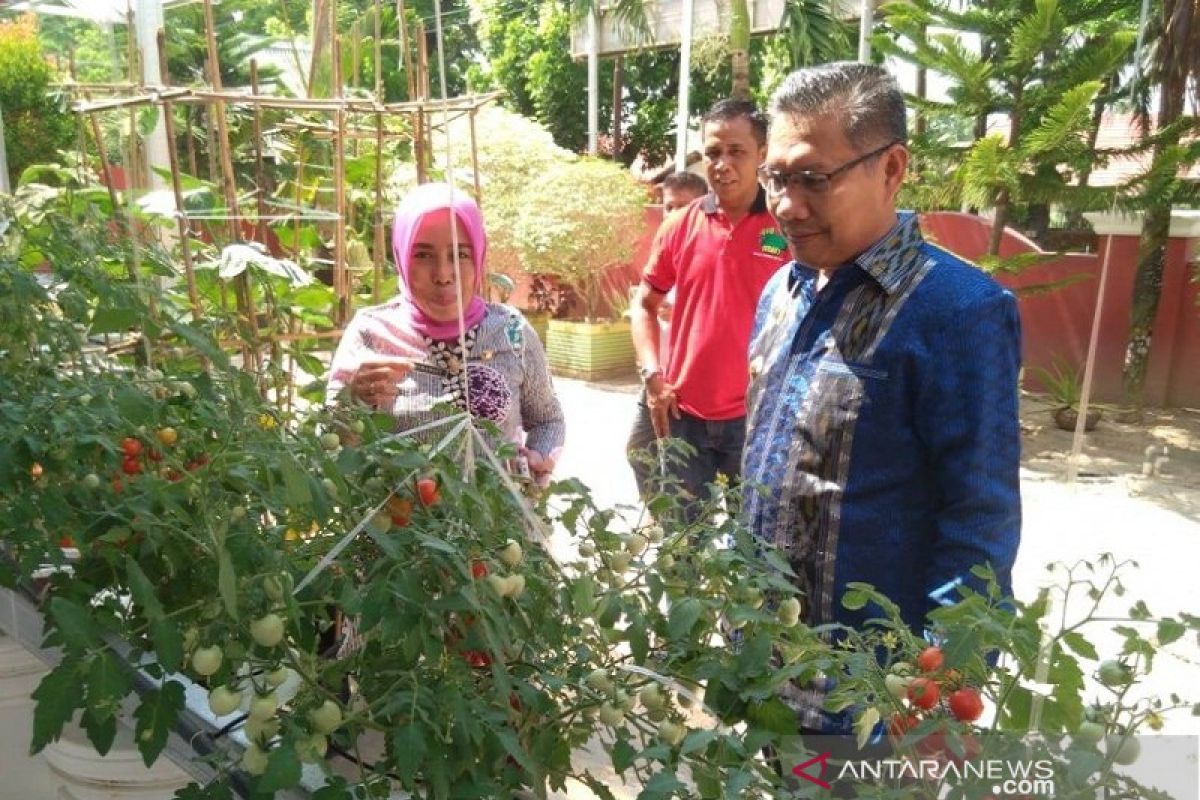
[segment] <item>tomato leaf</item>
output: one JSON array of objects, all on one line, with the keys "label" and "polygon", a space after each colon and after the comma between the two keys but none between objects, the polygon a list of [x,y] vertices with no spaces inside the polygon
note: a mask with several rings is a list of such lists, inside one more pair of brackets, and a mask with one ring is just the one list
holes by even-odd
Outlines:
[{"label": "tomato leaf", "polygon": [[623,773],[631,767],[638,753],[625,738],[620,738],[614,744],[612,748],[612,761],[614,770],[619,774]]},{"label": "tomato leaf", "polygon": [[81,606],[67,599],[56,596],[50,602],[50,614],[62,636],[64,646],[69,650],[80,651],[98,645],[95,628],[86,610]]},{"label": "tomato leaf", "polygon": [[979,633],[973,628],[964,626],[954,630],[953,635],[942,644],[942,651],[945,668],[958,667],[967,663],[978,655],[981,648]]},{"label": "tomato leaf", "polygon": [[702,614],[704,609],[700,601],[694,598],[687,597],[674,604],[670,609],[668,621],[668,635],[670,639],[675,640],[684,638],[689,634]]},{"label": "tomato leaf", "polygon": [[235,620],[239,619],[237,604],[237,582],[236,571],[230,554],[222,541],[218,545],[218,590],[223,603],[228,614]]},{"label": "tomato leaf", "polygon": [[166,618],[150,623],[150,632],[158,662],[168,672],[178,671],[182,665],[184,654],[184,641],[183,636],[177,625],[172,621]]},{"label": "tomato leaf", "polygon": [[88,673],[87,692],[88,710],[101,720],[114,715],[121,701],[129,692],[131,688],[130,677],[116,657],[109,651],[105,650],[98,653],[92,658]]},{"label": "tomato leaf", "polygon": [[79,662],[73,659],[65,659],[44,676],[31,696],[37,702],[34,709],[33,732],[30,748],[31,754],[39,753],[47,744],[58,739],[64,725],[71,720],[75,710],[80,707],[83,697],[78,690],[79,678]]},{"label": "tomato leaf", "polygon": [[783,735],[794,734],[797,728],[796,714],[780,698],[772,698],[766,701],[753,703],[748,707],[746,715],[749,720],[758,727]]},{"label": "tomato leaf", "polygon": [[405,785],[411,785],[421,767],[427,751],[425,736],[420,726],[415,723],[411,723],[392,733],[392,751],[395,755],[397,771]]},{"label": "tomato leaf", "polygon": [[1094,646],[1081,634],[1076,631],[1066,631],[1062,633],[1062,641],[1068,648],[1079,656],[1093,660],[1098,660],[1099,656]]},{"label": "tomato leaf", "polygon": [[162,605],[157,596],[153,585],[142,569],[132,557],[127,556],[125,566],[130,589],[135,603],[142,607],[148,619],[152,622],[161,618],[164,613]]},{"label": "tomato leaf", "polygon": [[716,739],[717,735],[714,731],[708,730],[699,730],[688,734],[681,746],[680,751],[681,755],[686,755],[704,749]]},{"label": "tomato leaf", "polygon": [[297,785],[302,777],[302,766],[295,747],[285,745],[276,747],[269,754],[266,768],[263,774],[256,783],[256,790],[265,793],[271,793]]},{"label": "tomato leaf", "polygon": [[1172,643],[1178,640],[1186,633],[1187,627],[1181,623],[1169,618],[1161,620],[1158,624],[1156,635],[1158,640],[1159,646],[1164,646]]},{"label": "tomato leaf", "polygon": [[144,763],[147,767],[153,764],[165,746],[169,734],[176,724],[179,715],[185,706],[185,692],[182,684],[176,681],[166,681],[160,689],[146,692],[142,697],[142,702],[133,714],[136,720],[135,733],[136,742]]},{"label": "tomato leaf", "polygon": [[98,754],[102,756],[106,755],[109,751],[115,738],[117,727],[117,720],[110,709],[99,709],[93,706],[86,709],[81,718],[81,726],[87,734],[88,739],[95,748]]},{"label": "tomato leaf", "polygon": [[678,790],[684,788],[683,784],[679,781],[674,772],[670,770],[663,770],[653,775],[646,783],[642,791],[638,796],[638,800],[658,800],[671,797]]},{"label": "tomato leaf", "polygon": [[285,485],[287,504],[294,510],[308,507],[312,501],[307,475],[294,458],[289,455],[280,459],[280,468]]}]

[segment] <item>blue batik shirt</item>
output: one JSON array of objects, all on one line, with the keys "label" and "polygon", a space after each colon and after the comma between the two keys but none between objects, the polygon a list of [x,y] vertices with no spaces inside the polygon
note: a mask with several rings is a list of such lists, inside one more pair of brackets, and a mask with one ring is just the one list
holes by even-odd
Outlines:
[{"label": "blue batik shirt", "polygon": [[749,353],[750,382],[743,468],[748,521],[755,534],[779,546],[798,575],[807,623],[860,625],[881,609],[846,610],[840,603],[848,582],[869,582],[897,603],[909,627],[922,631],[926,614],[939,602],[955,600],[959,583],[980,588],[969,568],[990,563],[1007,595],[1020,530],[1018,387],[1020,332],[1015,298],[982,271],[923,239],[915,214],[900,213],[896,226],[871,248],[841,268],[818,290],[818,273],[795,261],[784,267],[768,283],[758,304]]}]

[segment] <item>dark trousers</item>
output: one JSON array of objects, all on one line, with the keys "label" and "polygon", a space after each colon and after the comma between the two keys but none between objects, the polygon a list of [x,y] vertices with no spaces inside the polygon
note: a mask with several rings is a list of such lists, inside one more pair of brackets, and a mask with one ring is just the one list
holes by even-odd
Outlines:
[{"label": "dark trousers", "polygon": [[[696,451],[692,454],[666,459],[666,478],[673,479],[688,496],[680,499],[685,518],[694,521],[698,512],[697,504],[709,498],[707,486],[721,473],[732,480],[739,478],[745,434],[745,417],[719,421],[705,420],[682,411],[679,419],[669,418],[671,437],[685,441]],[[627,446],[627,451],[641,497],[645,501],[657,492],[655,477],[662,478],[655,437],[644,393],[639,399],[637,411]]]}]

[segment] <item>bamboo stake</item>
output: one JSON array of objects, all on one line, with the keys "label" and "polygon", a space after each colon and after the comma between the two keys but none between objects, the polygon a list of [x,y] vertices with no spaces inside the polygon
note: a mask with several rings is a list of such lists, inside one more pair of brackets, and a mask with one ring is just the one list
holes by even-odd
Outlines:
[{"label": "bamboo stake", "polygon": [[[372,297],[373,303],[377,304],[381,303],[383,265],[385,257],[384,209],[383,204],[383,148],[384,142],[383,113],[376,113],[376,142],[374,214],[374,235]],[[375,0],[374,61],[374,93],[376,102],[383,102],[381,59],[381,39],[382,33],[381,0]]]},{"label": "bamboo stake", "polygon": [[189,105],[186,109],[186,145],[189,169],[189,174],[198,178],[199,176],[195,143],[194,120],[193,108]]},{"label": "bamboo stake", "polygon": [[[347,216],[345,182],[345,146],[344,131],[346,123],[346,112],[340,109],[334,114],[338,134],[334,142],[334,168],[335,210],[339,219],[335,224],[335,238],[333,276],[333,282],[338,304],[335,320],[339,324],[344,324],[349,317],[350,303],[350,284],[346,260],[346,232]],[[334,59],[334,91],[336,96],[340,97],[342,93],[340,44],[335,34],[331,42]]]},{"label": "bamboo stake", "polygon": [[[228,227],[230,242],[240,241],[240,222],[228,127],[225,112],[224,102],[219,100],[214,103],[219,141],[218,151],[227,208],[230,217]],[[243,272],[234,278],[235,297],[240,310],[246,318],[248,340],[243,349],[244,366],[252,371],[257,369],[258,355],[256,343],[257,318],[248,273]],[[210,82],[216,90],[220,91],[222,86],[213,15],[212,0],[203,0],[208,57],[208,65]]]},{"label": "bamboo stake", "polygon": [[407,95],[406,100],[411,101],[415,99],[416,93],[415,76],[408,42],[405,0],[397,0],[397,21],[399,32],[399,44],[401,52],[401,61],[405,75]]},{"label": "bamboo stake", "polygon": [[[478,160],[476,128],[475,121],[475,108],[468,113],[469,125],[470,149],[474,190],[476,203],[482,208],[482,199],[480,173]],[[449,138],[449,131],[446,131],[447,138]]]},{"label": "bamboo stake", "polygon": [[[184,214],[184,202],[179,171],[179,163],[174,122],[171,103],[167,100],[163,105],[164,124],[167,141],[168,156],[175,204],[178,212],[176,216],[180,248],[193,322],[199,323],[202,313],[190,247],[190,233],[188,224]],[[157,33],[160,65],[164,81],[168,79],[165,40],[165,33],[161,28]]]},{"label": "bamboo stake", "polygon": [[[263,134],[262,123],[262,112],[260,107],[255,106],[253,110],[253,134],[255,166],[255,178],[257,186],[256,203],[258,218],[256,226],[256,239],[265,246],[267,245],[267,233],[264,218],[267,212],[264,196],[266,189],[266,180],[262,149]],[[258,91],[258,68],[256,59],[250,59],[250,77],[252,89],[256,95]]]},{"label": "bamboo stake", "polygon": [[419,99],[423,101],[430,97],[429,82],[429,68],[425,28],[424,23],[419,21],[417,25],[418,71],[417,78],[419,82]]}]

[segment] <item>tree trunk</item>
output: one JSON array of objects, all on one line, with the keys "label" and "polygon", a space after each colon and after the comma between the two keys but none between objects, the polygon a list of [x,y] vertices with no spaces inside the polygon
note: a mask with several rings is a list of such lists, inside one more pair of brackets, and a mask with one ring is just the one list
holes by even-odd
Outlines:
[{"label": "tree trunk", "polygon": [[612,117],[611,132],[613,145],[611,156],[613,160],[623,160],[622,124],[623,98],[623,59],[621,55],[616,55],[613,63],[612,96]]},{"label": "tree trunk", "polygon": [[[1134,280],[1129,340],[1124,363],[1123,379],[1127,400],[1137,408],[1143,406],[1145,377],[1152,344],[1152,331],[1158,308],[1161,291],[1173,199],[1170,194],[1153,196],[1146,212],[1139,242],[1136,272]],[[1168,70],[1162,82],[1156,131],[1161,131],[1176,122],[1182,114],[1187,83],[1187,71]],[[1162,141],[1155,147],[1151,171],[1157,170],[1166,151],[1178,143],[1177,133],[1170,141]]]},{"label": "tree trunk", "polygon": [[750,100],[749,50],[750,36],[750,18],[747,0],[731,0],[730,7],[731,18],[729,40],[732,78],[731,97],[738,100]]},{"label": "tree trunk", "polygon": [[987,254],[992,255],[998,255],[1003,232],[1008,222],[1010,205],[1008,189],[1002,189],[997,195],[994,208],[994,219],[990,233]]}]

